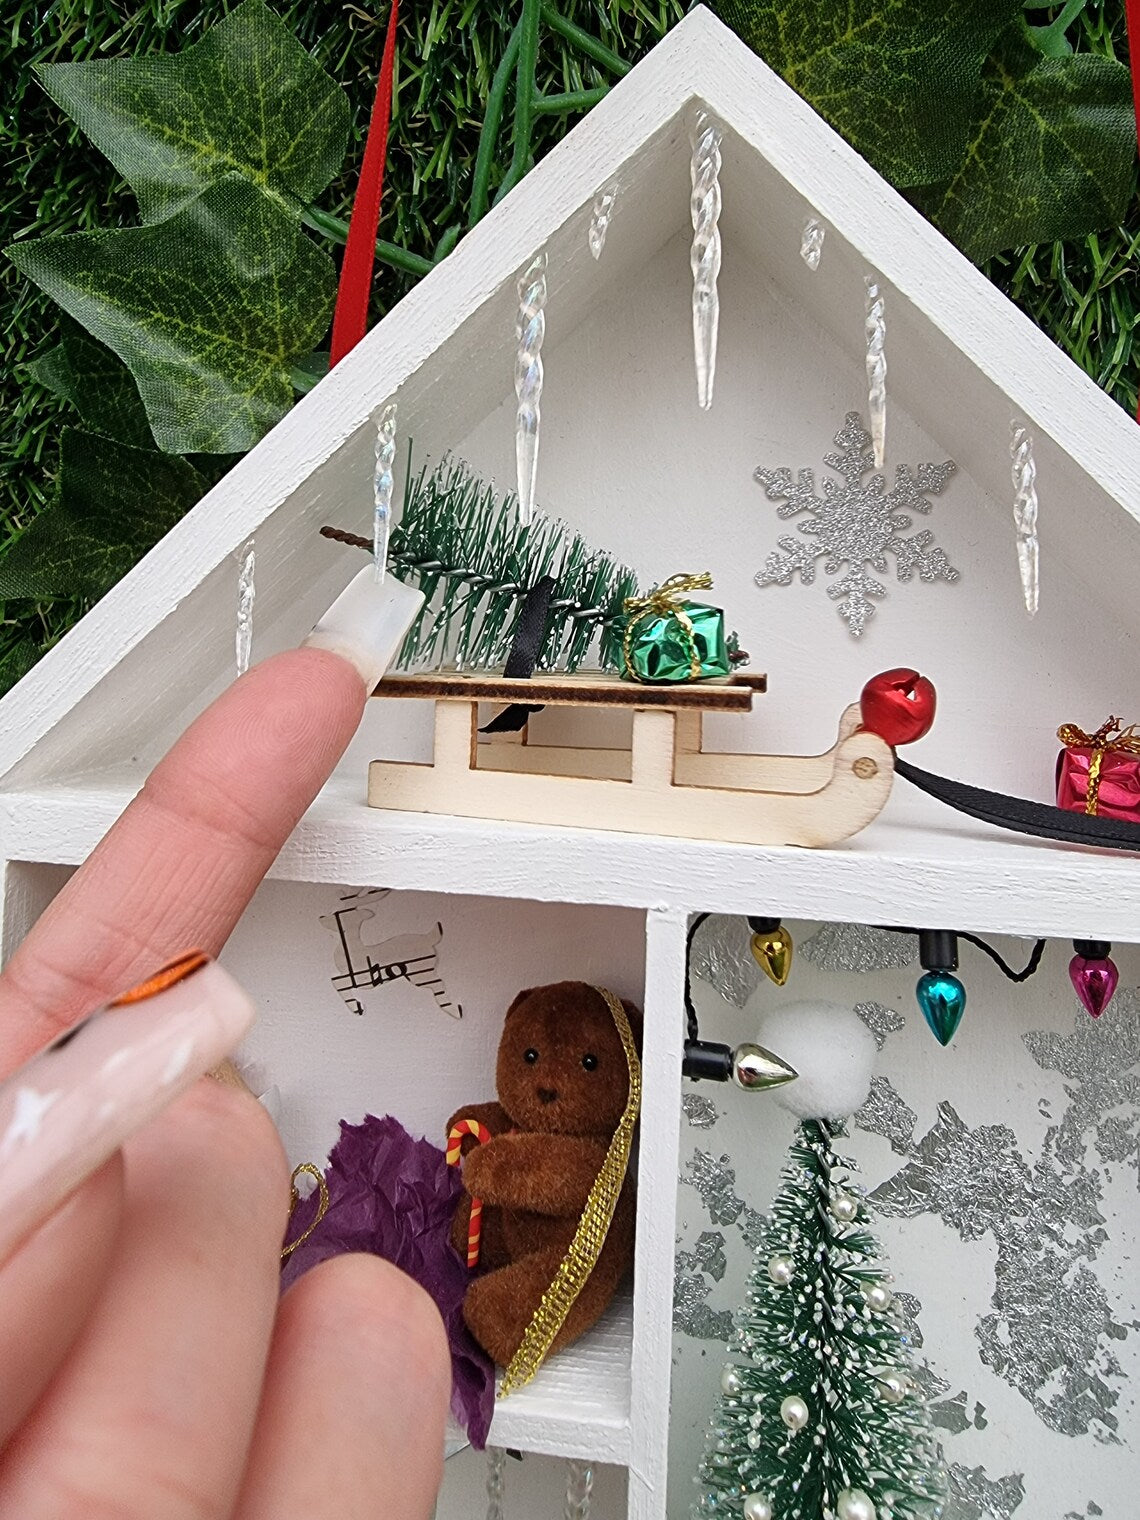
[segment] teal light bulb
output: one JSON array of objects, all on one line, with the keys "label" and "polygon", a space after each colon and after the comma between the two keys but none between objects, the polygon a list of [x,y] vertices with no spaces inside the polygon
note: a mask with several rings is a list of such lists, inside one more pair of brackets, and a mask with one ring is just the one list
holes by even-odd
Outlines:
[{"label": "teal light bulb", "polygon": [[966,1002],[966,991],[960,979],[946,971],[931,970],[922,976],[916,985],[916,995],[919,1006],[930,1029],[941,1045],[948,1045],[960,1025]]}]

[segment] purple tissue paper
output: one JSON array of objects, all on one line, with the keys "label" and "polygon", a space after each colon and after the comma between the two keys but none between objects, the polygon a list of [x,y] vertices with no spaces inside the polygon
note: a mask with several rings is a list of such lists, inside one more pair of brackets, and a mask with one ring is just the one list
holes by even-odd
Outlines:
[{"label": "purple tissue paper", "polygon": [[[494,1365],[472,1337],[462,1317],[462,1305],[470,1274],[449,1239],[453,1217],[463,1190],[458,1168],[447,1166],[444,1151],[426,1140],[413,1138],[395,1118],[368,1116],[359,1124],[341,1123],[341,1136],[331,1154],[325,1174],[330,1204],[322,1221],[283,1263],[282,1291],[312,1267],[344,1252],[364,1252],[378,1255],[405,1271],[430,1294],[440,1311],[448,1334],[452,1361],[452,1411],[476,1449],[484,1448],[494,1406]],[[294,1210],[285,1243],[301,1236],[316,1216],[319,1200],[317,1189]]]}]

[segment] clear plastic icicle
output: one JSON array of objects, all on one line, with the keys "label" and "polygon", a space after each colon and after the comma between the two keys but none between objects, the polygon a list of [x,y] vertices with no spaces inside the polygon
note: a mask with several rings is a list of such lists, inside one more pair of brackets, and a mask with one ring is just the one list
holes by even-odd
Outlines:
[{"label": "clear plastic icicle", "polygon": [[392,400],[382,408],[378,422],[375,443],[373,483],[373,552],[376,582],[383,582],[386,572],[388,544],[390,535],[397,406]]},{"label": "clear plastic icicle", "polygon": [[487,1465],[486,1491],[488,1502],[486,1520],[503,1520],[504,1514],[503,1508],[504,1480],[506,1453],[503,1448],[489,1446],[486,1450]]},{"label": "clear plastic icicle", "polygon": [[721,240],[719,228],[721,205],[720,177],[722,130],[704,111],[696,116],[692,137],[691,178],[691,214],[693,233],[690,258],[693,280],[692,309],[695,363],[699,407],[708,410],[712,405],[716,366],[719,313],[717,282],[721,264]]},{"label": "clear plastic icicle", "polygon": [[604,190],[595,197],[588,234],[588,245],[592,256],[596,261],[600,259],[604,246],[616,199],[616,190]]},{"label": "clear plastic icicle", "polygon": [[866,310],[865,325],[869,420],[873,447],[875,468],[881,470],[885,465],[886,385],[887,366],[885,352],[886,328],[884,299],[877,280],[868,275],[865,279],[866,293]]},{"label": "clear plastic icicle", "polygon": [[800,252],[803,260],[809,269],[814,272],[819,268],[826,230],[824,224],[816,218],[807,218],[803,229]]},{"label": "clear plastic icicle", "polygon": [[235,655],[237,675],[242,676],[248,670],[251,656],[253,629],[253,614],[255,594],[255,541],[251,536],[241,551],[239,568],[235,639]]},{"label": "clear plastic icicle", "polygon": [[547,254],[543,249],[532,261],[517,282],[519,304],[516,331],[518,342],[515,370],[515,387],[518,404],[516,424],[516,458],[518,503],[520,524],[526,527],[532,520],[535,498],[540,421],[540,406],[543,381],[542,345],[545,333],[545,319]]},{"label": "clear plastic icicle", "polygon": [[1011,421],[1010,432],[1011,471],[1014,490],[1014,518],[1019,569],[1026,609],[1030,616],[1037,614],[1039,598],[1039,546],[1037,533],[1038,501],[1032,436],[1017,419]]},{"label": "clear plastic icicle", "polygon": [[589,1520],[591,1508],[591,1496],[594,1480],[594,1469],[591,1463],[576,1459],[570,1459],[567,1463],[567,1484],[564,1520]]}]

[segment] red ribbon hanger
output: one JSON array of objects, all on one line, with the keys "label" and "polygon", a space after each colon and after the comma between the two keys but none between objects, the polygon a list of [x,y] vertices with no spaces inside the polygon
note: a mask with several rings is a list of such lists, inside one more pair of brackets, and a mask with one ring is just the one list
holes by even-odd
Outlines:
[{"label": "red ribbon hanger", "polygon": [[365,336],[387,152],[393,87],[398,0],[392,0],[376,94],[371,115],[360,177],[354,201],[340,275],[332,329],[330,367],[334,366]]}]

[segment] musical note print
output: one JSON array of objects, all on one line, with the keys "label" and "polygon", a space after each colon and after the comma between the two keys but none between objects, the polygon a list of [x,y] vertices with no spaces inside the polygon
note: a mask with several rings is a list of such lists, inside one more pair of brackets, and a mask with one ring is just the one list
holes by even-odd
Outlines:
[{"label": "musical note print", "polygon": [[439,1009],[454,1018],[462,1017],[462,1007],[450,1000],[438,968],[438,947],[442,939],[442,923],[437,923],[431,933],[401,935],[377,942],[364,938],[365,925],[376,916],[370,904],[388,895],[388,889],[364,889],[341,897],[342,906],[319,919],[334,937],[334,963],[337,971],[330,980],[351,1013],[363,1017],[366,1005],[361,995],[366,989],[380,988],[399,980],[430,991]]}]

